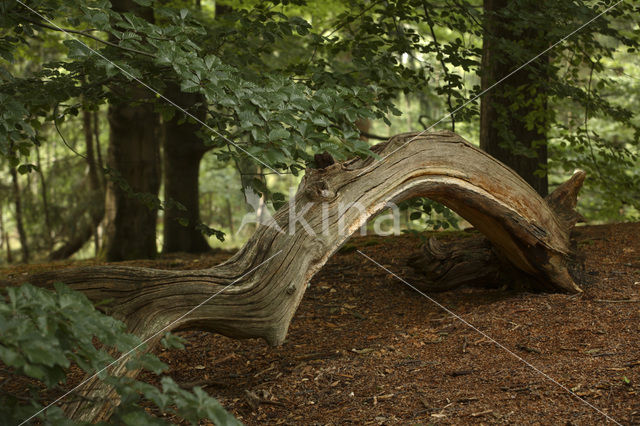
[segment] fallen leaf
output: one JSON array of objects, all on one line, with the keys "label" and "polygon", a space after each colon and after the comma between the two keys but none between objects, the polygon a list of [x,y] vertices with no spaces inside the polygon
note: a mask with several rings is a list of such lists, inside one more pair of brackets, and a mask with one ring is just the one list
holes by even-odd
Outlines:
[{"label": "fallen leaf", "polygon": [[352,352],[359,354],[367,354],[372,352],[376,349],[372,348],[369,348],[359,349],[352,348]]}]

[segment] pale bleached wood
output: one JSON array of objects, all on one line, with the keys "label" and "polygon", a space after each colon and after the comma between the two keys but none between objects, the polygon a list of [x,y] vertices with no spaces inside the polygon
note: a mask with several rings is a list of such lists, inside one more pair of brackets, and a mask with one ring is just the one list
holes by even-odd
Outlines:
[{"label": "pale bleached wood", "polygon": [[[304,216],[314,234],[307,233],[298,223],[295,233],[289,233],[290,211],[287,204],[273,216],[283,233],[274,227],[261,226],[239,252],[226,262],[213,268],[195,271],[171,271],[119,266],[103,266],[56,271],[32,277],[30,281],[43,285],[61,281],[96,301],[113,299],[106,307],[109,313],[125,322],[131,331],[145,339],[170,324],[167,330],[194,328],[211,331],[235,338],[262,338],[274,346],[284,341],[291,320],[303,296],[308,282],[342,244],[373,215],[380,211],[390,202],[398,202],[419,196],[431,198],[451,208],[480,230],[515,267],[536,278],[545,289],[573,292],[580,291],[567,272],[566,263],[570,254],[567,216],[559,217],[550,205],[513,171],[454,133],[443,131],[418,136],[414,133],[398,135],[373,148],[382,159],[354,159],[319,170],[308,170],[299,187],[293,204],[298,212],[308,208]],[[186,317],[174,322],[193,307],[275,254],[275,257]],[[79,417],[93,420],[107,417],[92,411]],[[339,211],[338,206],[356,203],[363,207]],[[93,381],[89,388],[99,386]],[[344,231],[338,232],[342,223]]]},{"label": "pale bleached wood", "polygon": [[[273,227],[261,226],[238,253],[222,265],[199,271],[171,271],[119,266],[102,266],[57,271],[32,278],[41,283],[57,280],[85,293],[93,300],[113,299],[107,310],[142,335],[165,325],[279,251],[278,255],[187,317],[175,324],[172,329],[196,327],[239,338],[260,337],[275,345],[283,342],[290,321],[303,295],[307,283],[333,253],[370,217],[383,209],[388,202],[398,202],[420,196],[431,198],[453,209],[478,229],[519,269],[538,278],[551,289],[573,292],[581,291],[566,272],[566,260],[570,252],[568,227],[547,202],[512,170],[452,132],[425,133],[409,143],[413,133],[399,135],[375,148],[384,161],[355,159],[319,170],[309,169],[296,193],[294,204],[298,213],[308,207],[304,216],[315,235],[311,235],[298,223],[294,234],[289,233],[289,205],[285,206],[273,216],[283,233]],[[348,205],[358,202],[365,209],[352,208],[339,213],[338,204]],[[330,214],[323,221],[323,203]],[[338,232],[341,222],[345,225],[342,233]]]}]

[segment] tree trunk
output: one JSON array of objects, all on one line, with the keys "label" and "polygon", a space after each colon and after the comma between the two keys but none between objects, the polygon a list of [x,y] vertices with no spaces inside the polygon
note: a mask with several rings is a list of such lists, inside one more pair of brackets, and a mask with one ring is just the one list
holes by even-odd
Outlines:
[{"label": "tree trunk", "polygon": [[[100,125],[99,110],[91,112],[92,122],[93,124],[92,129],[94,133],[96,160],[97,161],[96,165],[100,172],[101,193],[106,195],[106,181],[104,173],[105,168],[102,156],[102,150],[100,140]],[[94,229],[94,245],[95,257],[99,257],[102,247],[102,241],[100,229],[100,223],[98,223]],[[102,215],[104,219],[104,196],[103,194],[101,204],[103,211]]]},{"label": "tree trunk", "polygon": [[46,181],[42,167],[39,147],[35,145],[36,158],[37,162],[37,168],[38,174],[40,178],[41,187],[41,193],[43,208],[45,219],[45,235],[47,242],[48,249],[51,249],[53,245],[53,237],[49,205],[48,198],[47,185]]},{"label": "tree trunk", "polygon": [[[157,198],[160,184],[160,155],[158,139],[159,116],[154,111],[153,105],[154,99],[153,94],[136,83],[130,83],[126,87],[127,98],[112,101],[109,106],[108,118],[110,127],[110,141],[108,157],[108,165],[115,175],[108,183],[105,206],[106,212],[105,240],[103,244],[107,259],[112,261],[155,257],[157,253],[156,244]],[[154,20],[152,8],[138,6],[133,0],[116,0],[111,2],[116,12],[133,12],[150,21]]]},{"label": "tree trunk", "polygon": [[[518,16],[522,13],[530,14],[541,7],[539,2],[531,0],[518,3],[518,10],[507,0],[484,0],[485,26],[483,40],[481,74],[481,91],[489,89],[481,98],[480,130],[480,146],[491,155],[513,169],[522,177],[542,196],[546,196],[548,192],[548,181],[546,173],[547,157],[547,139],[546,134],[548,126],[547,99],[547,86],[549,71],[548,57],[544,56],[531,63],[494,87],[490,87],[548,47],[544,29],[527,24],[527,19],[514,20],[511,16]],[[514,43],[518,45],[518,49],[513,48]],[[507,10],[510,15],[503,15]]]},{"label": "tree trunk", "polygon": [[22,199],[18,179],[18,175],[15,167],[11,167],[10,172],[12,180],[12,184],[14,195],[15,215],[17,228],[21,246],[22,260],[25,264],[29,262],[30,256],[27,237],[23,222]]},{"label": "tree trunk", "polygon": [[230,237],[233,241],[235,235],[233,219],[233,212],[232,210],[230,197],[227,197],[225,202],[228,225],[230,234]]},{"label": "tree trunk", "polygon": [[[100,173],[96,159],[96,150],[99,151],[99,145],[97,150],[94,148],[94,126],[97,126],[97,123],[93,123],[92,117],[92,113],[84,107],[82,112],[83,122],[83,128],[85,141],[86,157],[88,172],[87,176],[90,190],[94,194],[100,191],[101,185],[100,180]],[[99,208],[96,210],[104,210]]]},{"label": "tree trunk", "polygon": [[[444,131],[423,134],[407,144],[416,134],[403,134],[373,148],[384,161],[358,158],[317,170],[308,170],[293,200],[276,212],[270,225],[260,225],[252,237],[239,252],[226,262],[213,268],[196,271],[172,271],[120,266],[101,266],[49,272],[28,278],[30,282],[45,286],[60,280],[95,301],[111,300],[104,308],[113,316],[122,320],[143,339],[157,340],[156,334],[171,330],[193,328],[212,331],[235,338],[261,338],[276,346],[284,341],[290,322],[312,277],[341,245],[372,216],[383,209],[390,202],[396,203],[416,197],[428,197],[451,208],[472,224],[489,239],[498,252],[516,268],[532,277],[538,289],[573,292],[581,291],[569,275],[567,268],[570,256],[569,232],[578,216],[573,209],[579,184],[563,189],[565,195],[544,200],[522,179],[510,169],[453,133]],[[109,417],[98,409],[82,411],[82,419],[95,421]],[[101,386],[97,380],[91,380],[84,393],[100,392]],[[580,181],[585,175],[581,171],[573,179]],[[303,226],[299,221],[301,215],[306,222]]]},{"label": "tree trunk", "polygon": [[6,260],[8,264],[12,264],[13,260],[10,242],[9,235],[4,222],[3,207],[3,203],[0,203],[0,236],[1,234],[0,242],[0,246],[4,244],[6,248]]},{"label": "tree trunk", "polygon": [[[164,124],[164,182],[165,200],[178,201],[186,210],[170,207],[164,213],[164,234],[163,253],[184,252],[195,253],[209,251],[210,247],[203,235],[196,227],[200,222],[199,187],[199,167],[201,159],[208,148],[204,144],[197,132],[202,129],[199,124],[189,122],[187,117],[177,110],[172,119]],[[174,85],[170,85],[166,96],[193,114],[201,120],[205,120],[206,108],[202,95],[181,93],[178,87]]]},{"label": "tree trunk", "polygon": [[473,233],[453,240],[440,240],[433,236],[422,247],[421,253],[412,257],[408,261],[408,265],[425,277],[423,280],[417,280],[412,283],[422,291],[435,292],[452,290],[464,286],[482,287],[487,286],[498,286],[506,282],[501,272],[503,267],[499,257],[493,249],[491,244],[482,234]]},{"label": "tree trunk", "polygon": [[99,139],[98,116],[96,112],[91,112],[85,108],[83,110],[83,123],[85,135],[86,151],[88,170],[88,179],[91,199],[95,199],[95,203],[91,204],[90,210],[92,233],[91,231],[94,242],[94,251],[96,258],[100,252],[99,226],[104,217],[105,210],[104,201],[104,196],[106,188],[104,185],[104,169],[102,164]]},{"label": "tree trunk", "polygon": [[98,111],[93,111],[91,115],[93,124],[92,129],[94,133],[95,146],[96,160],[96,165],[100,171],[100,180],[102,187],[103,191],[106,191],[106,185],[105,178],[103,173],[105,168],[104,163],[102,157],[102,151],[100,141],[100,124]]},{"label": "tree trunk", "polygon": [[[65,259],[73,255],[85,245],[92,237],[97,235],[97,229],[104,216],[105,211],[103,186],[102,186],[94,148],[94,124],[92,124],[92,113],[84,108],[82,113],[87,165],[88,169],[87,177],[88,187],[88,193],[90,200],[88,212],[89,216],[88,220],[84,217],[81,222],[69,240],[61,246],[49,254],[49,260],[58,260]],[[96,256],[98,253],[98,240],[96,237]]]},{"label": "tree trunk", "polygon": [[78,230],[75,231],[71,239],[67,241],[60,247],[53,251],[49,255],[49,260],[61,260],[66,259],[72,256],[77,252],[90,240],[93,235],[93,224],[87,221],[83,221],[80,225]]}]

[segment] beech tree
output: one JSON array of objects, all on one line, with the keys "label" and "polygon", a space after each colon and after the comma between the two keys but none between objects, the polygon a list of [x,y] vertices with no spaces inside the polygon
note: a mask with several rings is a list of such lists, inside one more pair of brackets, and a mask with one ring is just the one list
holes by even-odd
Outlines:
[{"label": "beech tree", "polygon": [[[480,124],[480,147],[516,171],[542,196],[546,196],[548,192],[547,163],[547,134],[549,125],[548,90],[551,70],[549,56],[545,55],[519,70],[521,65],[545,50],[555,40],[549,39],[549,28],[555,23],[545,15],[544,19],[535,19],[535,15],[540,9],[550,7],[543,1],[525,1],[485,0],[483,4],[484,12],[484,24],[481,71],[481,90],[488,91],[481,97]],[[513,19],[515,14],[530,16],[533,19]],[[499,83],[497,82],[514,73]]]},{"label": "beech tree", "polygon": [[[163,127],[163,143],[164,187],[165,199],[177,203],[164,211],[163,245],[162,252],[189,252],[193,253],[204,252],[210,248],[202,232],[198,226],[201,222],[200,217],[200,207],[199,182],[200,162],[203,156],[210,148],[205,145],[201,133],[206,131],[201,125],[181,112],[177,112],[169,119],[165,120]],[[176,85],[171,85],[166,92],[166,96],[175,101],[201,121],[206,118],[206,105],[201,95],[190,93],[182,93]]]},{"label": "beech tree", "polygon": [[[145,204],[142,199],[131,196],[118,182],[123,182],[133,192],[147,194],[152,197],[157,197],[161,182],[160,169],[160,147],[159,116],[154,110],[153,100],[155,95],[135,81],[111,90],[112,94],[108,115],[110,129],[109,150],[107,165],[117,174],[118,180],[111,180],[107,186],[106,203],[106,231],[104,247],[107,260],[120,260],[156,257],[156,227],[157,209],[153,205]],[[140,18],[150,23],[154,23],[154,13],[151,7],[142,6],[133,0],[114,0],[111,7],[114,12]],[[130,30],[130,26],[119,27],[115,23],[113,32]],[[110,37],[110,42],[118,42],[119,38],[112,33]]]}]

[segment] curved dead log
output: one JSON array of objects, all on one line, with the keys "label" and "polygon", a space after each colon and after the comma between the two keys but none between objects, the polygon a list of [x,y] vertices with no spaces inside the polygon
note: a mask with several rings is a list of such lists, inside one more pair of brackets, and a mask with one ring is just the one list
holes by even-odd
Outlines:
[{"label": "curved dead log", "polygon": [[[381,156],[390,155],[383,161],[355,159],[319,170],[308,170],[290,209],[287,205],[277,212],[271,225],[260,226],[254,236],[232,259],[214,268],[197,271],[168,271],[118,266],[90,267],[44,274],[34,278],[38,283],[57,280],[85,293],[93,300],[114,299],[110,312],[127,322],[132,329],[155,329],[154,324],[165,325],[278,252],[274,259],[221,293],[187,318],[183,318],[174,328],[201,327],[234,337],[262,337],[272,344],[278,344],[284,339],[289,322],[304,292],[305,285],[340,245],[371,216],[385,207],[388,202],[397,202],[419,196],[425,196],[447,205],[483,232],[496,248],[520,270],[540,278],[541,286],[557,290],[580,291],[567,272],[565,262],[569,251],[569,233],[575,201],[552,198],[548,204],[510,169],[451,132],[427,133],[407,144],[414,134],[399,135],[375,148]],[[581,181],[585,175],[578,173],[571,181]],[[305,224],[298,223],[300,212],[304,213]],[[560,214],[555,213],[550,204],[561,210]]]},{"label": "curved dead log", "polygon": [[[566,260],[570,253],[569,236],[573,205],[567,201],[547,203],[512,170],[451,132],[426,133],[407,144],[415,134],[401,134],[374,148],[380,156],[390,155],[382,161],[355,159],[317,170],[308,169],[292,204],[285,206],[274,215],[273,223],[260,226],[254,235],[238,253],[222,265],[200,271],[170,271],[118,266],[93,267],[59,271],[33,278],[39,282],[61,281],[85,293],[93,300],[113,299],[109,312],[143,335],[172,321],[274,255],[273,259],[228,288],[189,316],[181,319],[173,328],[198,327],[233,337],[260,337],[275,345],[283,342],[290,321],[303,295],[307,283],[333,253],[370,217],[390,203],[420,196],[431,198],[451,208],[480,230],[504,257],[519,269],[539,279],[541,288],[573,292],[581,291],[566,271]],[[579,172],[572,180],[581,181],[585,175]],[[563,210],[558,214],[550,205]]]},{"label": "curved dead log", "polygon": [[[119,266],[92,267],[53,272],[32,278],[31,282],[44,284],[61,281],[96,301],[112,299],[107,311],[126,323],[130,330],[144,339],[161,330],[195,328],[216,332],[235,338],[263,338],[273,346],[282,343],[308,282],[334,252],[370,217],[384,208],[387,204],[421,196],[427,197],[446,205],[470,222],[490,240],[496,249],[517,268],[535,278],[543,289],[573,292],[580,291],[567,272],[566,263],[569,253],[569,226],[572,204],[558,203],[552,207],[512,170],[455,134],[447,131],[424,134],[409,142],[416,134],[401,134],[373,148],[384,160],[354,159],[317,170],[308,170],[293,201],[276,212],[271,223],[260,226],[244,247],[227,262],[210,269],[195,271],[169,271]],[[95,412],[81,417],[96,420]],[[560,215],[553,208],[564,209]]]}]

